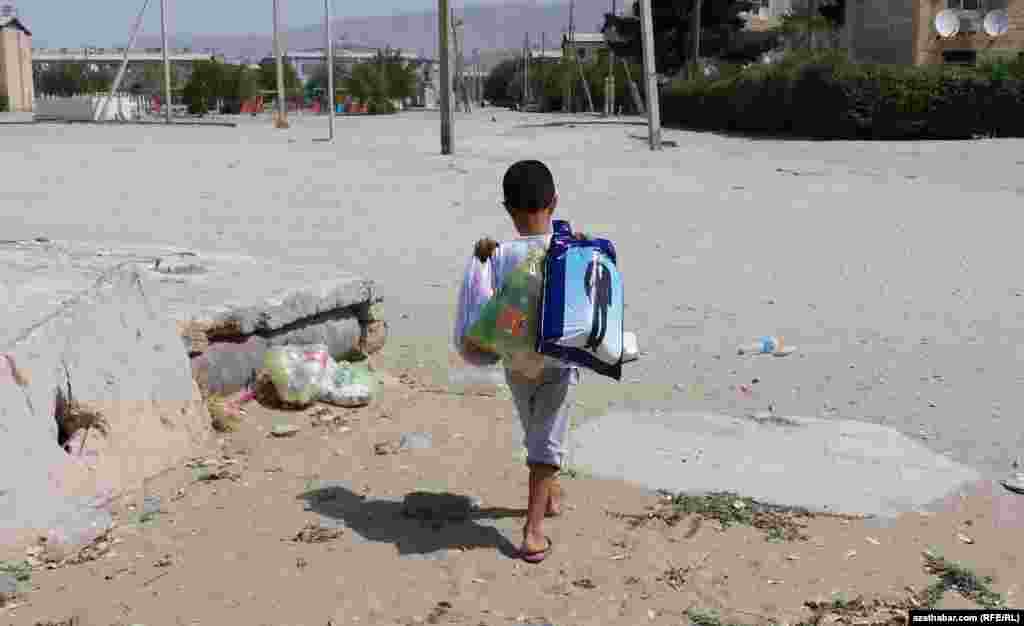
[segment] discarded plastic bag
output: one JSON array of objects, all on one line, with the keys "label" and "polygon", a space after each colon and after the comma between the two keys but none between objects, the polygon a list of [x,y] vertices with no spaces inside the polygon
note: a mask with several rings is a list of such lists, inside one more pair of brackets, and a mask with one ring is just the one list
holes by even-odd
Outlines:
[{"label": "discarded plastic bag", "polygon": [[328,364],[326,372],[320,386],[319,399],[324,402],[348,408],[354,408],[368,405],[376,393],[376,381],[366,362],[354,363],[343,361],[335,363],[332,359]]},{"label": "discarded plastic bag", "polygon": [[279,398],[285,404],[303,407],[312,404],[320,396],[321,384],[331,360],[326,344],[315,344],[311,345],[293,345],[272,347],[265,353],[264,366],[269,371]]},{"label": "discarded plastic bag", "polygon": [[536,351],[540,301],[543,288],[543,269],[546,247],[538,247],[530,249],[523,261],[504,277],[500,290],[484,306],[477,321],[471,326],[466,336],[467,342],[479,349],[500,355],[506,367],[527,378],[534,379],[540,375],[544,366],[544,357]]}]

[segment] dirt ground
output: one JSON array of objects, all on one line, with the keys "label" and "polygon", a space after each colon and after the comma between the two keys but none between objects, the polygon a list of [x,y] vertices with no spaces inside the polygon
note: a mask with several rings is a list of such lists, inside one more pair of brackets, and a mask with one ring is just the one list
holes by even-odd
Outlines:
[{"label": "dirt ground", "polygon": [[[555,547],[546,562],[532,566],[514,558],[525,511],[527,475],[514,433],[512,403],[496,397],[450,395],[418,383],[411,373],[388,377],[382,394],[367,409],[328,409],[338,419],[324,424],[320,406],[303,412],[270,410],[251,402],[238,431],[222,436],[206,458],[173,469],[119,502],[114,530],[77,556],[37,552],[28,591],[0,611],[0,624],[147,625],[243,624],[250,625],[433,624],[659,625],[883,623],[904,616],[906,607],[931,603],[940,608],[971,608],[983,603],[1024,606],[1024,497],[1003,493],[988,483],[975,486],[967,496],[955,495],[929,513],[909,513],[891,523],[760,510],[759,504],[737,497],[677,500],[679,515],[669,517],[667,497],[623,483],[569,473],[563,477],[568,511],[545,527]],[[476,496],[482,502],[468,520],[432,524],[400,515],[404,495],[423,490]],[[427,449],[396,449],[404,433],[430,433]],[[283,423],[300,427],[293,437],[270,437],[270,430]],[[77,564],[45,565],[70,556]],[[687,516],[703,502],[714,506]],[[725,529],[716,518],[735,521]]]}]

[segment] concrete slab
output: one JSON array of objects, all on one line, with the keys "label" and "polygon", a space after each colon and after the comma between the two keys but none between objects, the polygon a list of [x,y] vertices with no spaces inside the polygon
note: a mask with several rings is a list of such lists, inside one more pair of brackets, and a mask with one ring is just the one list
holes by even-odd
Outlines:
[{"label": "concrete slab", "polygon": [[[8,316],[0,332],[0,346],[10,343],[20,331],[36,323],[49,312],[70,301],[86,286],[110,269],[136,264],[142,267],[158,300],[170,318],[178,320],[217,320],[224,324],[234,322],[241,334],[291,330],[288,326],[304,318],[323,315],[328,322],[331,312],[350,307],[362,310],[379,297],[378,286],[373,282],[339,270],[335,265],[284,265],[243,255],[225,254],[196,254],[171,246],[118,246],[114,248],[92,243],[32,239],[19,241],[0,241],[0,300],[8,303]],[[166,273],[168,259],[180,259],[187,266],[200,265],[203,271],[196,273]]]},{"label": "concrete slab", "polygon": [[[1,347],[6,365],[0,380],[0,546],[0,553],[41,534],[75,545],[89,540],[109,524],[110,514],[102,507],[116,494],[139,486],[142,480],[197,452],[208,441],[211,421],[192,378],[172,320],[166,317],[139,268],[116,266],[73,296],[57,304],[56,308],[36,313],[33,323],[14,329],[13,337]],[[71,439],[79,444],[66,452],[58,442],[58,420],[62,418],[66,431],[86,427],[85,413],[68,407],[78,407],[99,415],[86,438]],[[54,274],[65,279],[76,274],[73,267]],[[21,309],[18,320],[27,320],[33,311]]]},{"label": "concrete slab", "polygon": [[598,476],[621,478],[650,488],[682,492],[733,491],[766,502],[841,513],[889,516],[924,507],[963,485],[980,480],[979,472],[935,453],[892,428],[856,421],[807,418],[790,418],[767,421],[683,412],[643,413],[616,412],[582,425],[570,435],[570,464]]}]

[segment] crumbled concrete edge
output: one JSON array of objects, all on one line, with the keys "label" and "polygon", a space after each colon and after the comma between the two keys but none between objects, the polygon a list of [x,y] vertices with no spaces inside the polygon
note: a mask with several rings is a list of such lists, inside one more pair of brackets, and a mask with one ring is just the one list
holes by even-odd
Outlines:
[{"label": "crumbled concrete edge", "polygon": [[[351,361],[362,361],[381,351],[386,344],[389,333],[388,323],[383,319],[382,298],[374,294],[375,281],[360,279],[327,291],[327,300],[334,308],[325,308],[310,301],[308,294],[297,292],[279,299],[276,306],[271,305],[269,313],[251,305],[221,312],[208,319],[195,319],[177,322],[177,330],[188,356],[193,363],[214,345],[227,343],[242,344],[253,338],[270,340],[304,329],[345,319],[355,319],[359,322],[360,334],[357,346],[349,353],[336,356]],[[192,374],[206,399],[211,392],[203,371],[194,367]],[[296,318],[296,309],[309,314]],[[304,297],[308,300],[296,306],[296,300]],[[352,300],[353,296],[361,296],[363,300]]]}]

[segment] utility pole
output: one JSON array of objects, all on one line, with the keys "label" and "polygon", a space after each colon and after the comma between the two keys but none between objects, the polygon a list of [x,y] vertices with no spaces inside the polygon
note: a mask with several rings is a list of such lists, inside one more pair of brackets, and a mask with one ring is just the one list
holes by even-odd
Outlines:
[{"label": "utility pole", "polygon": [[524,37],[523,58],[524,67],[523,76],[523,109],[525,110],[529,103],[529,93],[530,89],[529,78],[529,35],[527,32]]},{"label": "utility pole", "polygon": [[[570,0],[570,7],[568,41],[568,51],[572,57],[571,62],[575,65],[570,71],[570,74],[578,62],[578,54],[575,47],[574,28],[574,8],[575,0]],[[570,105],[569,112],[574,114],[575,110],[575,78],[569,79],[569,101]]]},{"label": "utility pole", "polygon": [[452,155],[452,143],[453,123],[451,107],[451,80],[449,64],[450,58],[448,41],[449,31],[449,13],[448,0],[438,0],[439,12],[439,46],[438,51],[440,63],[440,83],[441,147],[442,155]]},{"label": "utility pole", "polygon": [[[609,70],[606,87],[605,110],[605,115],[608,116],[614,115],[615,111],[615,81],[614,77],[615,61],[615,57],[614,50],[609,46],[608,54]],[[615,16],[616,5],[615,0],[612,0],[611,7],[611,14],[614,20]]]},{"label": "utility pole", "polygon": [[124,77],[128,64],[130,52],[134,47],[142,22],[145,12],[148,7],[150,0],[145,0],[143,6],[138,15],[128,46],[125,50],[122,62],[109,93],[100,110],[101,114],[100,119],[106,121],[108,109],[111,100],[118,90]]},{"label": "utility pole", "polygon": [[336,107],[335,103],[336,97],[334,83],[334,52],[331,23],[332,19],[331,5],[331,0],[325,0],[325,29],[326,47],[325,51],[328,77],[328,84],[327,89],[328,93],[327,104],[329,108],[329,140],[333,142],[335,135],[335,123]]},{"label": "utility pole", "polygon": [[172,96],[171,89],[171,71],[168,53],[168,41],[166,17],[166,0],[161,0],[161,22],[162,44],[162,51],[164,75],[164,101],[165,117],[166,123],[171,124],[171,100]]},{"label": "utility pole", "polygon": [[644,79],[647,102],[647,109],[649,133],[649,141],[651,150],[661,150],[660,113],[659,98],[653,40],[653,22],[651,10],[651,0],[640,0],[641,22],[643,49],[645,80]]},{"label": "utility pole", "polygon": [[691,41],[692,45],[691,68],[691,78],[697,78],[699,70],[699,65],[701,30],[701,20],[703,0],[695,0],[693,12],[691,15]]},{"label": "utility pole", "polygon": [[280,39],[279,10],[279,0],[273,0],[273,5],[274,45],[276,61],[278,94],[278,115],[275,121],[275,127],[280,128],[287,128],[287,104],[285,90],[284,73],[283,52]]}]

